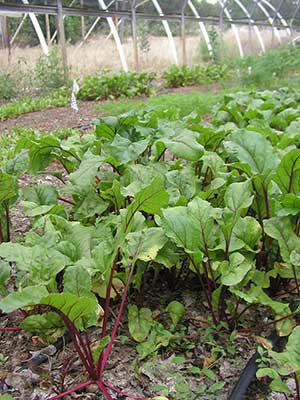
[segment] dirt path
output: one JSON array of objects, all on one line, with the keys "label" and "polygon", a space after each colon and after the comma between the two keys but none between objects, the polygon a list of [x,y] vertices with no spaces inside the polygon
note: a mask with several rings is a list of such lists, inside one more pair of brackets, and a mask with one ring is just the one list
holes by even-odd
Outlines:
[{"label": "dirt path", "polygon": [[[27,113],[14,118],[8,119],[0,123],[0,133],[7,131],[14,127],[19,126],[29,128],[38,129],[42,131],[49,132],[59,128],[62,129],[75,127],[88,124],[92,119],[97,117],[101,113],[97,112],[95,107],[108,102],[106,101],[93,101],[89,102],[84,102],[80,103],[78,112],[74,111],[70,106],[48,109]],[[174,93],[179,93],[186,94],[194,91],[199,90],[203,93],[211,90],[215,91],[219,89],[219,84],[210,84],[212,85],[194,86],[161,90],[156,95],[164,95]]]},{"label": "dirt path", "polygon": [[33,128],[45,131],[52,131],[59,128],[62,129],[64,128],[87,124],[92,119],[96,117],[100,113],[95,111],[95,106],[101,104],[98,102],[86,102],[81,104],[78,112],[74,111],[70,106],[42,110],[24,114],[12,119],[8,119],[0,123],[0,133],[4,132],[16,126],[20,126],[28,128]]}]

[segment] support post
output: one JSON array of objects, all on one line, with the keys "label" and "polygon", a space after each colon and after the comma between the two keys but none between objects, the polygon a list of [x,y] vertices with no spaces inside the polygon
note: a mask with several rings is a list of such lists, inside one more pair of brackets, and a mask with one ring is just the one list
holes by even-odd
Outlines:
[{"label": "support post", "polygon": [[182,57],[182,65],[186,65],[187,63],[186,41],[185,28],[185,10],[187,3],[188,0],[181,0],[181,19],[180,23],[181,37]]},{"label": "support post", "polygon": [[132,0],[131,5],[131,15],[132,35],[133,40],[134,56],[134,66],[136,71],[140,70],[139,69],[139,61],[138,42],[137,32],[136,13],[136,0]]},{"label": "support post", "polygon": [[[82,40],[84,40],[85,34],[85,20],[84,16],[81,16],[81,34]],[[84,0],[80,0],[80,7],[83,8],[84,8]]]},{"label": "support post", "polygon": [[64,26],[63,15],[62,3],[61,0],[57,0],[57,28],[59,40],[59,44],[61,49],[62,58],[64,73],[64,77],[66,83],[68,79],[68,65],[67,58],[66,43]]},{"label": "support post", "polygon": [[[45,14],[45,21],[46,37],[47,45],[50,46],[51,44],[51,39],[50,24],[49,15],[47,14]],[[47,0],[45,0],[45,5],[47,5]]]}]

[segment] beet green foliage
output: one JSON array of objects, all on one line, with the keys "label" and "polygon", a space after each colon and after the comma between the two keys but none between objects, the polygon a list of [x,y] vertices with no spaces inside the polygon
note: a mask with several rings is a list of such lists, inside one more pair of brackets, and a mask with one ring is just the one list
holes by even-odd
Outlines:
[{"label": "beet green foliage", "polygon": [[[241,307],[258,304],[268,309],[276,322],[276,329],[282,337],[292,334],[295,324],[288,301],[273,296],[277,289],[293,282],[291,294],[299,298],[300,238],[300,135],[299,98],[283,89],[278,91],[251,92],[226,95],[223,102],[217,106],[211,124],[202,124],[196,112],[180,120],[175,109],[164,111],[152,109],[97,120],[94,132],[81,136],[75,133],[62,140],[52,134],[40,135],[32,133],[20,138],[16,145],[14,156],[3,166],[0,176],[0,211],[1,229],[0,262],[1,308],[5,313],[22,308],[28,315],[22,323],[22,328],[54,339],[68,329],[81,347],[81,358],[91,378],[99,383],[114,340],[129,288],[139,291],[146,273],[164,270],[177,276],[182,269],[189,269],[204,297],[209,319],[216,326],[221,323],[230,331],[237,329],[247,314],[239,311]],[[184,312],[180,305],[172,304],[168,308],[173,324],[173,333],[169,335],[165,332],[150,350],[141,344],[164,328],[155,324],[147,310],[129,307],[130,333],[139,344],[140,356],[144,357],[169,343]],[[17,177],[25,172],[37,176],[50,168],[53,161],[60,164],[66,174],[52,173],[64,184],[60,190],[44,184],[17,189]],[[17,200],[21,201],[24,213],[31,218],[33,226],[20,243],[9,242],[9,215]],[[82,344],[80,332],[98,324],[101,313],[98,303],[99,298],[105,299],[102,334],[93,355],[88,343]],[[109,337],[107,329],[110,300],[120,294],[122,301],[116,323]],[[17,275],[14,292],[8,292],[11,262],[15,265]],[[300,364],[296,356],[292,366],[294,372],[300,370]],[[293,333],[288,345],[293,346],[297,331]],[[36,314],[36,305],[41,305],[42,314]],[[272,355],[282,364],[283,357]]]}]

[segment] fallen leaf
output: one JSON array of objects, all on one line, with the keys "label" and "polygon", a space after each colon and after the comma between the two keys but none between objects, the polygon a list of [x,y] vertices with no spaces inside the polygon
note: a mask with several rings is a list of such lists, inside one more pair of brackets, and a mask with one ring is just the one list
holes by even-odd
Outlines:
[{"label": "fallen leaf", "polygon": [[268,350],[272,349],[273,346],[272,345],[271,341],[270,341],[267,339],[263,337],[259,336],[255,336],[255,340],[263,347]]},{"label": "fallen leaf", "polygon": [[216,361],[217,357],[215,354],[213,354],[209,357],[207,357],[204,359],[203,368],[208,368]]}]

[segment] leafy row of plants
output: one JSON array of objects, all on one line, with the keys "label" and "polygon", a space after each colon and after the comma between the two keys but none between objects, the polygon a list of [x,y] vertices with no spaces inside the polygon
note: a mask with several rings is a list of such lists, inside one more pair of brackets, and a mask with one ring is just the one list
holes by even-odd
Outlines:
[{"label": "leafy row of plants", "polygon": [[201,65],[193,66],[172,66],[166,70],[163,74],[164,84],[166,88],[175,87],[179,87],[190,86],[194,85],[207,84],[220,81],[226,77],[228,69],[225,65],[215,64],[210,64],[206,66],[199,66]]},{"label": "leafy row of plants", "polygon": [[255,85],[261,87],[274,87],[274,83],[283,78],[285,78],[289,75],[297,75],[300,67],[300,51],[298,46],[290,45],[286,45],[276,49],[271,49],[259,56],[250,56],[241,60],[237,60],[235,63],[238,69],[239,79],[246,85]]},{"label": "leafy row of plants", "polygon": [[[21,328],[52,339],[68,331],[90,379],[70,392],[96,383],[106,399],[113,399],[109,390],[116,390],[102,378],[114,343],[129,291],[143,292],[146,283],[160,275],[179,286],[184,275],[190,274],[197,283],[207,310],[206,318],[214,331],[214,338],[238,334],[254,335],[271,326],[276,327],[279,335],[289,337],[285,352],[280,356],[271,351],[263,357],[264,368],[258,374],[272,378],[272,389],[289,393],[284,376],[292,373],[298,385],[300,360],[297,349],[300,339],[297,317],[300,309],[291,310],[289,302],[300,298],[299,277],[300,203],[299,97],[283,89],[279,91],[250,92],[226,95],[223,102],[216,108],[210,125],[202,124],[196,112],[180,120],[175,109],[166,111],[150,109],[117,117],[99,118],[94,132],[81,136],[77,133],[61,140],[54,135],[29,134],[19,139],[15,148],[15,155],[4,165],[0,176],[1,264],[0,282],[2,298],[0,308],[7,313],[21,308],[26,315]],[[173,322],[168,329],[151,317],[151,310],[131,305],[128,309],[129,332],[135,341],[140,359],[145,359],[183,336],[177,326],[185,312],[183,304],[173,300],[166,308]],[[20,200],[24,213],[33,220],[33,228],[19,244],[10,242],[10,209]],[[64,184],[60,190],[48,185],[33,185],[18,190],[17,179],[24,172],[35,175],[50,173],[52,161],[60,164],[68,178],[56,171],[52,174]],[[121,299],[115,322],[109,335],[110,304],[113,298]],[[98,325],[100,317],[103,323],[97,343],[90,344],[88,328]],[[251,326],[252,311],[259,307],[269,318],[268,322],[259,321]],[[10,293],[11,263],[15,265],[14,291]],[[199,398],[202,388],[192,388],[189,398]],[[184,398],[172,392],[171,398]],[[196,372],[205,374],[205,367]],[[186,327],[185,338],[191,332]],[[51,397],[57,400],[64,394]]]},{"label": "leafy row of plants", "polygon": [[5,104],[0,107],[0,122],[5,120],[9,118],[13,118],[26,113],[37,111],[50,108],[66,106],[70,103],[70,93],[68,87],[63,87],[56,90],[52,93],[44,97],[39,97],[35,98],[29,97],[25,97],[19,100],[17,100]]},{"label": "leafy row of plants", "polygon": [[152,82],[155,77],[155,73],[145,73],[125,72],[114,74],[105,71],[100,74],[95,76],[88,76],[84,77],[77,97],[83,100],[92,100],[113,99],[121,97],[126,97],[130,98],[143,95],[149,96],[153,91]]}]

